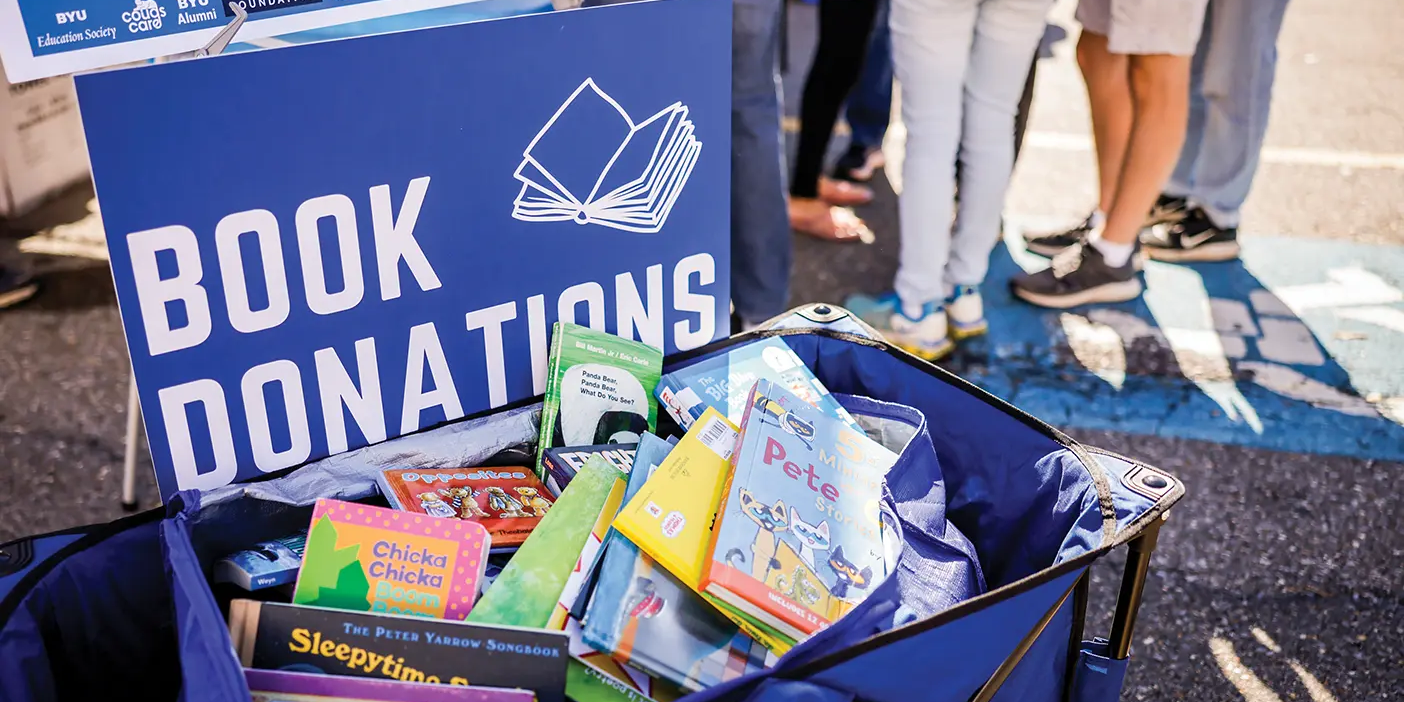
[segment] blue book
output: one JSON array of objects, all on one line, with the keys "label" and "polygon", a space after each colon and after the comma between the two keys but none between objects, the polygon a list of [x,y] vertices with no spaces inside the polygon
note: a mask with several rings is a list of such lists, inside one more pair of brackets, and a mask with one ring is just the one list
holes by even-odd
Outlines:
[{"label": "blue book", "polygon": [[[776,658],[767,649],[747,636],[697,594],[655,563],[618,532],[609,532],[597,584],[586,611],[582,637],[587,644],[621,662],[671,682],[688,691],[697,691],[770,666]],[[646,434],[641,440],[626,491],[625,502],[632,498],[671,450],[673,445]]]},{"label": "blue book", "polygon": [[661,404],[683,429],[688,429],[711,406],[724,415],[734,424],[740,423],[750,391],[758,380],[768,380],[781,386],[826,414],[856,428],[854,420],[781,337],[769,337],[704,357],[680,368],[675,368],[662,376],[655,392]]},{"label": "blue book", "polygon": [[709,597],[797,641],[817,632],[850,610],[887,574],[880,507],[886,475],[898,456],[842,421],[820,412],[776,383],[761,379],[752,390],[732,460],[734,466],[717,513],[710,558],[705,565],[701,590]]},{"label": "blue book", "polygon": [[297,579],[305,546],[306,534],[301,534],[259,543],[252,548],[234,553],[216,562],[213,569],[213,580],[219,583],[231,583],[250,592],[292,583]]}]

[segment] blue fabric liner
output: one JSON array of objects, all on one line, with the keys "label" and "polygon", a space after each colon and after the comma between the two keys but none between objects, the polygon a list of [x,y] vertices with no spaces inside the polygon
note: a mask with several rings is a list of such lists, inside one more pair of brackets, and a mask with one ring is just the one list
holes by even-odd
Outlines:
[{"label": "blue fabric liner", "polygon": [[[1021,580],[1103,546],[1102,506],[1091,473],[1074,451],[1042,431],[900,354],[829,335],[786,332],[786,341],[853,413],[899,426],[906,445],[889,475],[888,506],[898,519],[903,543],[895,574],[876,585],[865,602],[842,620],[793,649],[775,668],[691,696],[688,700],[967,700],[1085,569],[1077,566],[1043,582]],[[249,696],[216,598],[205,580],[215,559],[250,543],[304,530],[316,497],[359,499],[373,496],[375,473],[412,457],[416,464],[464,466],[535,440],[539,405],[437,428],[310,464],[275,480],[178,495],[163,522],[131,529],[65,560],[21,601],[15,615],[0,626],[0,698],[42,700],[96,697],[116,688],[146,699],[247,700]],[[998,699],[1061,700],[1067,673],[1073,611],[1067,602],[1007,681]],[[1119,527],[1130,525],[1153,505],[1118,482],[1132,464],[1098,454],[1096,461],[1107,473]],[[956,615],[930,619],[964,601]],[[994,592],[971,598],[1008,585],[1018,594]],[[1094,658],[1082,654],[1077,670]],[[1120,687],[1120,676],[1101,682]]]},{"label": "blue fabric liner", "polygon": [[17,586],[27,573],[53,556],[61,549],[84,536],[84,531],[70,532],[36,537],[29,539],[29,545],[32,550],[30,562],[24,567],[0,577],[0,600],[4,599],[13,588]]},{"label": "blue fabric liner", "polygon": [[1079,655],[1077,668],[1075,672],[1070,702],[1114,702],[1119,699],[1130,659],[1116,660],[1109,657],[1108,641],[1099,638],[1091,641],[1084,641]]},{"label": "blue fabric liner", "polygon": [[109,700],[117,690],[123,698],[151,700],[175,699],[181,685],[173,606],[157,532],[160,523],[152,521],[121,531],[96,545],[59,560],[0,625],[0,700]]}]

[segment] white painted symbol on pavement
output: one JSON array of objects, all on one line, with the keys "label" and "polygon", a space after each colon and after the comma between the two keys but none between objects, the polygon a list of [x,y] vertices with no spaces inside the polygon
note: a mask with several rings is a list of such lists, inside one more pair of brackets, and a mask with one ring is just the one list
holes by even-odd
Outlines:
[{"label": "white painted symbol on pavement", "polygon": [[1337,310],[1337,314],[1342,317],[1375,325],[1400,333],[1404,333],[1404,310],[1386,307],[1361,307]]},{"label": "white painted symbol on pavement", "polygon": [[1334,387],[1311,378],[1287,366],[1253,361],[1244,361],[1238,364],[1239,368],[1251,371],[1253,382],[1280,395],[1308,403],[1315,407],[1363,417],[1372,417],[1378,414],[1374,406],[1361,397],[1347,394]]},{"label": "white painted symbol on pavement", "polygon": [[1395,288],[1379,276],[1360,267],[1330,269],[1326,273],[1329,282],[1305,285],[1287,286],[1272,291],[1290,310],[1298,315],[1307,310],[1362,305],[1378,305],[1404,301],[1404,291]]},{"label": "white painted symbol on pavement", "polygon": [[[1149,287],[1144,299],[1155,323],[1118,309],[1093,309],[1085,315],[1062,313],[1059,319],[1069,347],[1082,366],[1118,390],[1124,386],[1127,370],[1126,347],[1147,339],[1171,351],[1180,373],[1219,405],[1230,421],[1243,423],[1260,435],[1264,429],[1257,412],[1240,390],[1236,370],[1249,371],[1253,383],[1276,394],[1323,409],[1359,417],[1382,417],[1404,425],[1404,398],[1372,396],[1368,399],[1309,377],[1296,368],[1322,367],[1330,361],[1300,313],[1310,310],[1330,310],[1342,318],[1365,322],[1404,334],[1404,311],[1383,305],[1404,301],[1404,293],[1376,274],[1358,267],[1328,269],[1325,282],[1250,291],[1248,301],[1210,297],[1199,274],[1190,268],[1150,262],[1145,271]],[[1039,270],[1047,262],[1018,246],[1022,237],[1006,236],[1012,257],[1024,270]]]},{"label": "white painted symbol on pavement", "polygon": [[[1209,639],[1209,647],[1215,661],[1227,681],[1234,686],[1246,702],[1282,702],[1282,698],[1247,666],[1242,662],[1232,642],[1225,638],[1216,636]],[[1311,702],[1338,702],[1325,686],[1295,658],[1287,658],[1286,662],[1306,690]],[[1283,650],[1262,628],[1252,627],[1249,632],[1257,642],[1273,654],[1281,654]]]}]

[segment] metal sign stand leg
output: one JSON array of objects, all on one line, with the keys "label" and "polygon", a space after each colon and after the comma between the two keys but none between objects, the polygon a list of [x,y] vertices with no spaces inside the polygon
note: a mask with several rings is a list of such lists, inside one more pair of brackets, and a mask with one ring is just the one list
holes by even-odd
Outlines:
[{"label": "metal sign stand leg", "polygon": [[[130,378],[128,410],[120,501],[123,509],[129,512],[137,510],[138,505],[135,488],[138,434],[141,427],[141,412],[135,374]],[[236,16],[227,26],[214,35],[210,41],[202,48],[192,52],[170,56],[166,60],[177,60],[202,57],[220,54],[229,44],[247,19],[247,13],[239,1],[228,3]]]},{"label": "metal sign stand leg", "polygon": [[138,505],[135,492],[135,487],[138,435],[140,428],[141,412],[135,377],[133,374],[129,382],[129,396],[121,495],[121,506],[128,512],[135,511]]}]

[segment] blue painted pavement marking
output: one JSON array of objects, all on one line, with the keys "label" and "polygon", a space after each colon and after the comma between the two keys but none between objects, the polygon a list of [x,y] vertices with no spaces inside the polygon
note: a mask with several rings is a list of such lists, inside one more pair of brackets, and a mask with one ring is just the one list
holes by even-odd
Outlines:
[{"label": "blue painted pavement marking", "polygon": [[1276,450],[1404,461],[1404,252],[1404,248],[1282,237],[1247,237],[1241,262],[1187,265],[1147,264],[1147,295],[1131,303],[1057,311],[1034,308],[1011,297],[1005,283],[1021,266],[1034,271],[1048,262],[1023,250],[1017,223],[1012,223],[995,256],[984,292],[990,324],[989,337],[966,344],[949,365],[966,377],[1049,423],[1073,429],[1096,429],[1194,439]]}]

